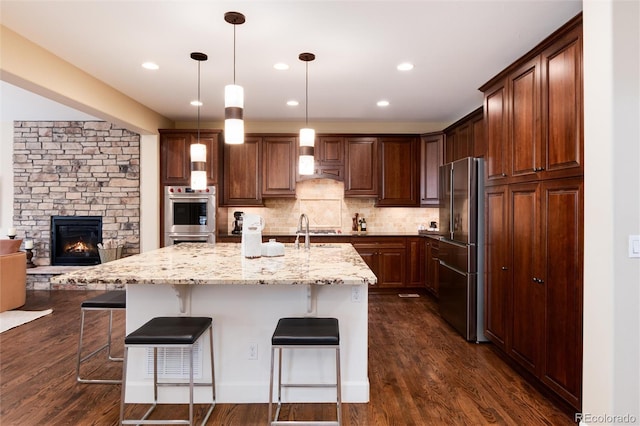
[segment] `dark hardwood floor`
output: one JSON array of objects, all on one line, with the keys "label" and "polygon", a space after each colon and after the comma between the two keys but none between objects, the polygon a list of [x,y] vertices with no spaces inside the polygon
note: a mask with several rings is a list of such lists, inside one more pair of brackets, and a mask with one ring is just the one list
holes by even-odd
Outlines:
[{"label": "dark hardwood floor", "polygon": [[[430,297],[402,298],[392,294],[370,294],[369,351],[370,404],[343,404],[344,426],[359,425],[365,426],[406,425],[565,425],[573,424],[572,420],[505,364],[494,352],[489,344],[471,344],[466,342],[438,317],[436,304]],[[0,334],[0,422],[1,426],[24,425],[113,425],[118,424],[120,385],[96,385],[76,384],[75,368],[81,301],[99,293],[86,291],[29,291],[24,309],[32,310],[53,308],[53,314]],[[247,426],[267,424],[267,404],[218,404],[207,424]],[[297,404],[283,408],[282,418],[292,414],[298,419],[334,415],[333,405]],[[106,315],[97,318],[92,315],[87,327],[106,327]],[[157,415],[174,415],[184,407],[164,406]],[[120,363],[115,364],[101,372],[118,378]],[[116,318],[115,330],[124,329],[122,314]],[[199,407],[197,412],[201,417],[204,408]],[[122,342],[122,333],[114,339]],[[90,364],[86,366],[89,373],[94,366]]]}]

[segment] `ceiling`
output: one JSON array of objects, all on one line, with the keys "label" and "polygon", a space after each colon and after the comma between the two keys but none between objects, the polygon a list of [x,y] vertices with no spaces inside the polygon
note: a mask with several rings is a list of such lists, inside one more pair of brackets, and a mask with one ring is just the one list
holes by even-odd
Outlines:
[{"label": "ceiling", "polygon": [[[225,11],[238,11],[246,15],[246,23],[236,27],[236,82],[245,89],[245,119],[260,121],[303,121],[305,116],[305,63],[297,59],[300,52],[315,52],[316,60],[308,64],[308,121],[365,122],[453,122],[482,104],[482,94],[476,89],[582,10],[581,0],[525,0],[339,1],[335,0],[243,1],[88,1],[21,1],[1,0],[0,5],[0,23],[173,121],[195,121],[197,111],[189,102],[197,98],[197,62],[189,58],[192,51],[208,53],[209,60],[201,63],[201,118],[206,121],[222,121],[224,112],[223,94],[225,85],[233,82],[233,26],[224,21]],[[8,97],[25,93],[2,82],[2,115],[16,115],[14,108],[18,104]],[[414,63],[414,70],[401,72],[395,68],[401,61]],[[140,65],[146,61],[153,61],[161,67],[155,71],[144,70]],[[277,61],[289,64],[289,70],[279,72],[272,67]],[[301,103],[296,108],[285,104],[292,98]],[[376,106],[378,100],[388,100],[389,106],[383,108]],[[35,108],[26,108],[26,114],[34,114]],[[34,118],[15,116],[17,120]]]}]

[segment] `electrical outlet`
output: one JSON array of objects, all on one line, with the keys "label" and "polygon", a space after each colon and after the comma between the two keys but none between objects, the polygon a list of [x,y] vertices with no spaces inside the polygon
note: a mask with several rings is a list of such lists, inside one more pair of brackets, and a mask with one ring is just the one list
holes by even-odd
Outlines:
[{"label": "electrical outlet", "polygon": [[248,359],[251,360],[257,360],[258,358],[258,344],[256,343],[250,343],[248,347]]},{"label": "electrical outlet", "polygon": [[351,299],[352,303],[358,303],[362,302],[362,290],[360,286],[354,285],[352,288]]}]

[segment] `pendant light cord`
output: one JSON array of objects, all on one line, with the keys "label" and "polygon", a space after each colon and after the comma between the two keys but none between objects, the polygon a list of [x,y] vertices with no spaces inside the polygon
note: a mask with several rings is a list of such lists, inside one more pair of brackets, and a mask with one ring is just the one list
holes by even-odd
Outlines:
[{"label": "pendant light cord", "polygon": [[234,34],[233,43],[233,83],[235,86],[236,82],[236,25],[233,26],[234,31],[233,34]]},{"label": "pendant light cord", "polygon": [[308,62],[305,62],[306,69],[305,78],[306,83],[305,84],[305,124],[307,128],[308,126]]},{"label": "pendant light cord", "polygon": [[197,96],[197,140],[199,144],[200,142],[200,107],[202,103],[200,97],[200,61],[198,61],[198,75]]}]

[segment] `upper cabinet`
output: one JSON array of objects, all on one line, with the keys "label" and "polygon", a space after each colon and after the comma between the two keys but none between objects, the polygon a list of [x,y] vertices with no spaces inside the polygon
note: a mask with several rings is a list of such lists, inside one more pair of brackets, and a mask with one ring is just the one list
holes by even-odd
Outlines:
[{"label": "upper cabinet", "polygon": [[[190,186],[190,145],[198,142],[198,130],[168,129],[160,129],[160,163],[161,185],[171,185]],[[220,130],[204,130],[200,129],[200,142],[206,146],[207,154],[206,168],[207,172],[207,185],[216,185],[218,182],[219,140]]]},{"label": "upper cabinet", "polygon": [[425,206],[438,206],[439,202],[439,168],[443,163],[442,154],[444,137],[443,133],[439,132],[422,135],[420,142],[420,205]]},{"label": "upper cabinet", "polygon": [[377,206],[399,206],[414,207],[419,205],[419,185],[418,162],[419,158],[418,151],[419,147],[417,138],[412,135],[406,136],[386,136],[378,138],[380,188]]},{"label": "upper cabinet", "polygon": [[262,197],[295,197],[295,190],[297,155],[297,137],[293,136],[265,136],[262,141],[262,168],[263,172],[262,181]]},{"label": "upper cabinet", "polygon": [[345,150],[345,196],[350,197],[374,197],[378,195],[378,142],[376,137],[346,137],[344,142]]},{"label": "upper cabinet", "polygon": [[344,135],[317,135],[315,143],[315,169],[313,175],[298,175],[297,180],[299,181],[308,179],[327,178],[340,181],[344,181],[345,169],[345,139]]},{"label": "upper cabinet", "polygon": [[485,120],[487,141],[486,176],[488,185],[534,180],[578,176],[583,174],[582,46],[582,35],[581,26],[573,24],[552,38],[552,42],[542,46],[480,88],[484,93]]},{"label": "upper cabinet", "polygon": [[262,138],[246,135],[244,144],[234,145],[224,145],[224,162],[223,166],[224,172],[222,204],[228,206],[249,206],[262,205],[262,157]]},{"label": "upper cabinet", "polygon": [[480,157],[484,156],[484,148],[485,144],[484,131],[483,108],[481,107],[456,122],[444,130],[445,137],[444,144],[444,162],[449,163],[459,159],[471,156]]}]

